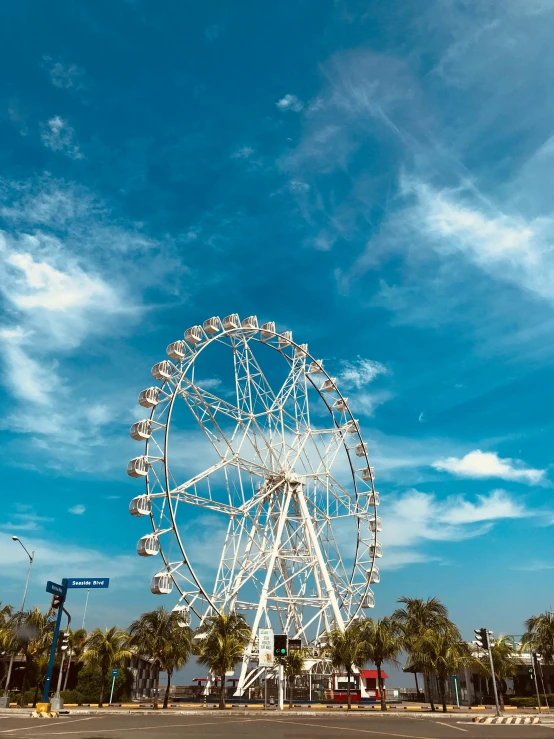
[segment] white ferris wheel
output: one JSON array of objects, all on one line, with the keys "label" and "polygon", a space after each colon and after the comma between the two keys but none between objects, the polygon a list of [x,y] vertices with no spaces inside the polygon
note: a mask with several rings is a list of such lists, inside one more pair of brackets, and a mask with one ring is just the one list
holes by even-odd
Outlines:
[{"label": "white ferris wheel", "polygon": [[377,511],[379,499],[360,428],[335,380],[309,352],[307,344],[296,344],[290,331],[277,332],[273,321],[260,326],[255,315],[241,321],[235,313],[221,321],[217,316],[186,330],[184,338],[167,346],[168,359],[154,365],[151,375],[162,383],[140,392],[139,402],[151,415],[131,426],[131,438],[144,443],[144,453],[128,462],[128,475],[146,480],[146,491],[131,501],[130,513],[150,518],[152,530],[140,539],[136,548],[140,556],[160,556],[164,564],[150,582],[153,594],[168,594],[176,587],[183,622],[202,622],[208,615],[234,609],[244,614],[252,627],[252,641],[245,654],[237,690],[239,696],[254,679],[258,628],[270,628],[313,646],[331,628],[341,629],[375,604],[371,585],[380,581],[375,560],[383,554],[376,537],[382,526]]}]

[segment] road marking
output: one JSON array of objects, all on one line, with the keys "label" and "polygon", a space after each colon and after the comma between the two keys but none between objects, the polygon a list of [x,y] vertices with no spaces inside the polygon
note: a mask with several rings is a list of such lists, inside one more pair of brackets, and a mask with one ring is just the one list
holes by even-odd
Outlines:
[{"label": "road marking", "polygon": [[[130,731],[137,731],[153,729],[163,729],[189,727],[210,725],[217,724],[226,724],[243,723],[255,721],[255,718],[249,718],[249,719],[229,721],[220,720],[212,722],[190,723],[185,724],[163,725],[158,724],[153,726],[146,726],[111,729],[99,729],[93,731],[101,731],[102,734],[107,733]],[[63,736],[71,734],[81,734],[85,732],[81,731],[73,731],[51,732],[46,736]],[[90,720],[94,718],[105,718],[103,717],[95,716],[88,719],[76,719],[79,720]],[[26,727],[27,732],[31,727]],[[64,720],[63,723],[70,723]],[[59,726],[58,722],[55,726]]]},{"label": "road marking", "polygon": [[452,724],[434,720],[431,721],[434,723],[439,724],[464,732],[468,732],[468,730],[459,727],[453,726],[452,725]]},{"label": "road marking", "polygon": [[275,723],[289,723],[297,725],[302,725],[316,727],[327,728],[345,731],[351,731],[360,733],[382,735],[397,737],[404,739],[432,739],[424,736],[400,734],[383,731],[379,731],[363,729],[358,729],[344,726],[336,726],[324,725],[320,723],[314,724],[296,721],[289,721],[281,719],[264,719],[264,720]]},{"label": "road marking", "polygon": [[[62,719],[53,726],[56,726],[63,721],[64,724],[76,722],[92,720],[101,717],[95,716],[83,718],[75,719]],[[4,734],[11,733],[18,731],[28,730],[32,727],[28,727],[18,728],[7,730],[0,730],[0,734]],[[48,728],[49,724],[47,719],[42,719],[43,723],[39,726],[33,724],[32,729],[44,728]],[[52,724],[49,725],[52,726]]]}]

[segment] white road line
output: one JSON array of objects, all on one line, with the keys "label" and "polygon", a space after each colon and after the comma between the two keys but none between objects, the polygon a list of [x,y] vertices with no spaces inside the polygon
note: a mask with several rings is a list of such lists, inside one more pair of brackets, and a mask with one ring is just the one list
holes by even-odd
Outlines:
[{"label": "white road line", "polygon": [[[165,724],[158,724],[153,726],[127,727],[115,729],[98,729],[93,731],[101,731],[102,734],[108,733],[128,731],[138,731],[154,729],[162,730],[166,729],[188,727],[211,725],[218,724],[229,724],[244,723],[257,720],[254,718],[249,718],[251,719],[228,721],[220,720],[212,722],[206,722],[191,724],[192,723],[171,725]],[[45,736],[63,736],[71,734],[81,734],[85,731],[63,731],[61,732],[50,732]],[[99,718],[98,716],[90,718]],[[28,731],[30,727],[26,727]]]},{"label": "white road line", "polygon": [[459,727],[453,726],[452,725],[452,724],[434,720],[431,722],[438,724],[464,732],[468,732],[468,730]]},{"label": "white road line", "polygon": [[324,725],[320,723],[316,724],[306,723],[308,722],[290,721],[279,719],[261,719],[275,723],[290,723],[290,724],[334,729],[345,731],[350,731],[367,734],[387,735],[388,736],[399,737],[403,739],[431,739],[428,737],[423,736],[393,733],[386,731],[381,731],[353,728],[344,726],[336,726]]},{"label": "white road line", "polygon": [[[90,717],[74,719],[61,719],[59,723],[63,722],[64,724],[69,723],[92,720],[98,718],[104,718],[97,716]],[[26,727],[22,728],[18,728],[7,730],[0,730],[0,734],[6,734],[15,732],[20,731],[28,730],[32,727]],[[36,721],[42,721],[41,725],[32,726],[33,729],[44,728],[49,728],[48,719],[36,719]],[[58,723],[53,725],[55,726],[59,724]],[[52,727],[52,724],[49,725]]]}]

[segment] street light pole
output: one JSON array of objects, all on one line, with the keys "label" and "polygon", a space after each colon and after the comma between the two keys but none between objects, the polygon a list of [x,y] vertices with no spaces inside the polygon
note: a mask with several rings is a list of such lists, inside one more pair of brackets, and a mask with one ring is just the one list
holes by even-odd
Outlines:
[{"label": "street light pole", "polygon": [[23,611],[24,609],[31,570],[34,560],[34,551],[30,553],[20,539],[16,536],[12,536],[12,540],[18,542],[22,547],[26,553],[29,558],[29,566],[27,574],[23,596],[21,608],[20,610]]},{"label": "street light pole", "polygon": [[495,701],[496,717],[501,715],[498,696],[497,689],[492,652],[491,643],[492,632],[488,632],[488,653],[490,662],[490,666],[492,679],[493,690]]},{"label": "street light pole", "polygon": [[[29,564],[20,611],[23,612],[24,610],[28,586],[32,567],[34,560],[35,552],[30,553],[19,538],[16,535],[12,536],[12,540],[18,542],[24,550],[29,558]],[[8,707],[9,705],[9,687],[15,655],[11,654],[6,680],[5,689],[5,695],[8,696]]]}]

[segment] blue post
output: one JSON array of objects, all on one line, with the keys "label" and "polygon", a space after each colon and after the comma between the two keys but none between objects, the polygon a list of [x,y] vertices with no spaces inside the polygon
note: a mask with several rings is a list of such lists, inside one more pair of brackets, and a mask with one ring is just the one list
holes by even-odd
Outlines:
[{"label": "blue post", "polygon": [[[46,677],[43,691],[42,702],[49,703],[48,699],[51,679],[54,665],[57,643],[60,627],[63,610],[63,601],[59,607],[54,631],[52,644]],[[67,579],[62,579],[62,585],[64,589],[64,603],[67,592]]]}]

